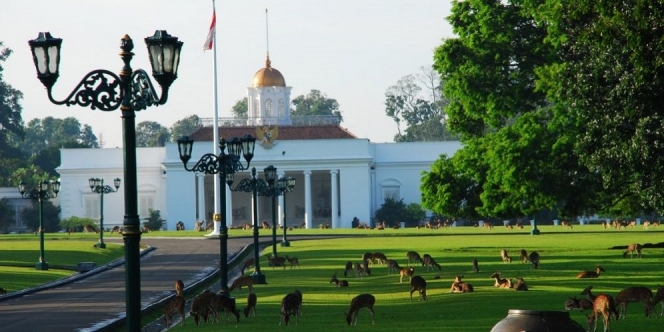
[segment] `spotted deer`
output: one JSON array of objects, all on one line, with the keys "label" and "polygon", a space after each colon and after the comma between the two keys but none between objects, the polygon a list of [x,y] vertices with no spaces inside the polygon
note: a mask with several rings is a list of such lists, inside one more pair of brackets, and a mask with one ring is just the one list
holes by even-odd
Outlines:
[{"label": "spotted deer", "polygon": [[564,221],[561,221],[561,225],[563,229],[568,228],[571,230],[572,228],[573,230],[572,224],[570,222],[566,221],[562,220]]},{"label": "spotted deer", "polygon": [[111,234],[116,233],[114,232],[121,233],[122,231],[120,227],[121,226],[114,226],[111,230]]},{"label": "spotted deer", "polygon": [[615,298],[615,304],[620,306],[618,312],[619,312],[618,319],[625,319],[627,307],[629,302],[643,302],[647,312],[649,306],[652,307],[653,295],[652,291],[648,287],[634,286],[623,289],[619,292]]},{"label": "spotted deer", "polygon": [[[517,291],[528,291],[528,287],[526,284],[524,279],[520,277],[518,277],[516,282],[513,284],[512,288],[513,288]],[[511,284],[511,279],[510,282]]]},{"label": "spotted deer", "polygon": [[207,289],[195,297],[192,302],[191,308],[189,313],[192,317],[194,321],[195,325],[199,325],[201,319],[205,322],[207,322],[209,314],[214,310],[213,308],[214,300],[216,300],[216,295]]},{"label": "spotted deer", "polygon": [[575,297],[571,297],[566,300],[564,306],[566,311],[567,310],[577,310],[581,311],[586,310],[592,310],[593,308],[593,302],[588,299],[582,299],[584,298],[579,299]]},{"label": "spotted deer", "polygon": [[301,297],[294,293],[289,293],[282,299],[281,304],[281,309],[280,311],[281,315],[281,319],[279,325],[283,323],[286,327],[289,324],[290,316],[294,316],[296,319],[296,325],[300,324],[299,323],[299,312],[302,301]]},{"label": "spotted deer", "polygon": [[508,288],[512,288],[511,280],[502,278],[501,279],[500,272],[495,272],[489,277],[494,279],[495,280],[494,287],[507,289]]},{"label": "spotted deer", "polygon": [[538,268],[540,264],[540,257],[538,252],[534,251],[528,255],[530,261],[535,269],[539,269]]},{"label": "spotted deer", "polygon": [[[594,308],[594,304],[595,300],[598,296],[592,294],[592,290],[593,286],[588,286],[579,294],[584,295],[586,295],[588,300],[592,302]],[[609,308],[610,312],[610,314],[614,320],[618,320],[618,312],[616,308],[615,303],[612,297],[609,295],[603,294],[610,298],[610,304],[611,304]]]},{"label": "spotted deer", "polygon": [[630,254],[630,258],[634,258],[633,257],[635,251],[637,254],[637,258],[641,258],[641,254],[642,246],[638,243],[635,243],[628,245],[627,249],[624,253],[623,251],[623,258],[627,258],[626,257],[628,253]]},{"label": "spotted deer", "polygon": [[601,272],[605,272],[605,271],[602,267],[598,265],[595,271],[583,271],[577,274],[576,278],[597,278],[600,276]]},{"label": "spotted deer", "polygon": [[428,254],[424,254],[423,256],[423,260],[422,264],[428,273],[429,269],[433,270],[435,266],[438,270],[438,271],[442,271],[441,265],[437,263],[432,256]]},{"label": "spotted deer", "polygon": [[384,253],[380,252],[374,252],[372,256],[374,262],[379,264],[382,265],[386,263],[387,259],[386,255]]},{"label": "spotted deer", "polygon": [[261,227],[264,229],[271,229],[271,228],[270,224],[266,221],[262,221],[261,223]]},{"label": "spotted deer", "polygon": [[242,291],[242,287],[245,286],[249,289],[249,292],[254,292],[254,288],[253,287],[254,281],[252,276],[248,275],[242,275],[234,280],[231,285],[229,292],[230,294],[234,289],[238,288],[240,292]]},{"label": "spotted deer", "polygon": [[374,313],[375,297],[370,294],[360,294],[352,299],[348,313],[345,313],[346,318],[346,322],[350,325],[357,325],[359,310],[363,308],[367,308],[371,315],[372,319],[372,324],[375,324]]},{"label": "spotted deer", "polygon": [[527,251],[525,249],[521,249],[520,252],[520,260],[521,260],[523,264],[527,264],[529,262],[528,255]]},{"label": "spotted deer", "polygon": [[664,288],[663,286],[659,286],[653,299],[653,307],[658,303],[662,304],[661,305],[661,311],[660,316],[664,316]]},{"label": "spotted deer", "polygon": [[367,252],[363,254],[361,259],[362,259],[363,263],[365,261],[369,261],[372,265],[373,263],[373,253],[369,252]]},{"label": "spotted deer", "polygon": [[350,261],[348,261],[345,265],[344,273],[344,277],[348,277],[348,273],[352,271],[353,269],[353,263]]},{"label": "spotted deer", "polygon": [[451,294],[452,293],[464,293],[473,292],[474,290],[473,286],[470,284],[463,282],[462,278],[465,276],[461,275],[457,275],[454,280],[450,289]]},{"label": "spotted deer", "polygon": [[501,254],[501,258],[503,263],[511,263],[512,259],[508,254],[508,252],[504,249],[502,249],[500,253]]},{"label": "spotted deer", "polygon": [[406,256],[407,256],[408,261],[407,265],[410,266],[411,261],[416,262],[422,263],[423,261],[421,257],[418,252],[413,251],[409,251]]},{"label": "spotted deer", "polygon": [[255,293],[252,292],[248,294],[247,301],[247,306],[243,308],[243,313],[244,311],[245,318],[248,318],[252,313],[255,318],[256,314],[256,309],[257,297]]},{"label": "spotted deer", "polygon": [[287,255],[285,255],[285,258],[287,262],[289,262],[291,269],[293,269],[296,265],[299,269],[300,268],[299,259],[296,257],[290,257]]},{"label": "spotted deer", "polygon": [[170,327],[174,314],[179,314],[181,321],[180,326],[185,326],[185,313],[184,311],[186,299],[180,295],[176,295],[170,300],[164,309],[164,325],[168,328]]},{"label": "spotted deer", "polygon": [[597,327],[598,314],[602,314],[603,320],[604,332],[610,331],[610,318],[612,314],[615,310],[615,305],[614,301],[612,297],[606,294],[598,294],[593,302],[593,318],[589,320],[589,327],[594,324],[594,331]]},{"label": "spotted deer", "polygon": [[217,302],[212,306],[215,311],[213,314],[215,318],[215,321],[219,321],[218,317],[218,313],[222,310],[226,313],[226,317],[228,322],[230,323],[230,314],[234,315],[236,319],[236,322],[239,322],[240,317],[237,309],[235,300],[224,294],[215,294],[215,299],[214,297],[213,301]]},{"label": "spotted deer", "polygon": [[337,274],[336,271],[332,277],[331,276],[330,283],[334,283],[336,286],[337,287],[348,287],[349,285],[347,280],[341,280],[337,279]]},{"label": "spotted deer", "polygon": [[272,266],[274,268],[273,269],[278,266],[282,266],[284,270],[286,266],[285,264],[286,262],[286,258],[277,256],[275,257],[270,254],[267,254],[266,256],[268,261],[268,265]]},{"label": "spotted deer", "polygon": [[401,270],[402,268],[395,260],[389,259],[388,259],[386,263],[388,272],[388,276],[389,274],[390,276],[391,272],[395,272],[395,273]]},{"label": "spotted deer", "polygon": [[[354,270],[355,272],[356,278],[361,278],[361,277],[370,275],[370,273],[368,267],[366,267],[359,263],[356,263],[352,266],[354,266]],[[364,261],[365,265],[367,261]]]},{"label": "spotted deer", "polygon": [[84,228],[84,232],[86,233],[90,233],[94,232],[96,235],[98,232],[98,231],[95,226],[91,225],[85,225]]},{"label": "spotted deer", "polygon": [[183,296],[184,284],[180,279],[176,280],[174,288],[175,288],[176,297],[177,296]]},{"label": "spotted deer", "polygon": [[403,281],[403,277],[405,276],[408,276],[411,281],[414,274],[414,268],[412,267],[408,267],[410,268],[401,268],[400,271],[400,283],[404,282]]},{"label": "spotted deer", "polygon": [[427,301],[426,287],[427,285],[426,281],[422,276],[416,275],[418,276],[413,276],[410,281],[411,288],[410,291],[410,299],[412,303],[412,295],[415,291],[419,291],[419,296],[418,301],[420,300]]}]

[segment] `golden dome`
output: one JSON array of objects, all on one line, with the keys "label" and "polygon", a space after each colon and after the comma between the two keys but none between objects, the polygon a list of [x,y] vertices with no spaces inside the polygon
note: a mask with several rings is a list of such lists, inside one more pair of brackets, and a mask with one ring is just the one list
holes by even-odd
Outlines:
[{"label": "golden dome", "polygon": [[284,87],[286,86],[285,80],[282,74],[276,69],[271,67],[271,62],[268,55],[266,61],[265,68],[258,70],[254,76],[252,82],[252,86],[256,88],[261,87],[277,86]]}]

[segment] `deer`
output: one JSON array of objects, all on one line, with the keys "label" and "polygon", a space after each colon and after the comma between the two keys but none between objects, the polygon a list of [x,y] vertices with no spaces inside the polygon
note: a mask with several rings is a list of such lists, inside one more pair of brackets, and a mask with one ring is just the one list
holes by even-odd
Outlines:
[{"label": "deer", "polygon": [[473,270],[475,273],[479,273],[479,268],[478,261],[477,259],[473,259],[472,266],[473,264]]},{"label": "deer", "polygon": [[279,266],[283,266],[283,268],[284,270],[286,266],[285,265],[286,259],[283,257],[276,256],[276,257],[269,254],[266,255],[268,261],[268,265],[272,266],[274,271],[275,266],[276,267]]},{"label": "deer", "polygon": [[249,275],[249,276],[242,275],[234,280],[229,290],[229,294],[230,293],[235,289],[239,289],[240,293],[242,291],[242,287],[245,286],[249,288],[249,292],[254,292],[253,288],[254,280],[253,282],[253,277]]},{"label": "deer", "polygon": [[[354,267],[356,278],[358,277],[360,278],[363,276],[367,276],[370,274],[368,268],[362,267],[364,266],[359,263],[355,263],[354,266]],[[368,261],[364,261],[365,263]]]},{"label": "deer", "polygon": [[292,257],[292,258],[287,255],[285,255],[286,262],[287,261],[288,261],[292,269],[296,266],[299,268],[301,268],[299,263],[299,259],[296,257]]},{"label": "deer", "polygon": [[422,265],[425,266],[427,272],[428,272],[430,267],[432,271],[433,270],[435,266],[438,270],[438,271],[442,271],[442,269],[440,265],[434,260],[432,256],[428,254],[424,254],[423,256],[423,260]]},{"label": "deer", "polygon": [[348,277],[348,273],[353,270],[353,263],[350,261],[348,261],[345,265],[344,273],[344,277]]},{"label": "deer", "polygon": [[595,271],[583,271],[577,274],[576,278],[597,278],[600,276],[601,272],[605,272],[605,271],[602,267],[598,265]]},{"label": "deer", "polygon": [[502,278],[501,279],[500,272],[495,272],[489,277],[494,279],[495,280],[494,287],[501,288],[512,288],[511,280]]},{"label": "deer", "polygon": [[296,319],[296,325],[300,324],[299,323],[300,309],[302,301],[302,297],[295,293],[289,293],[282,299],[281,304],[281,309],[280,311],[281,315],[280,326],[283,322],[286,327],[289,324],[290,316],[294,316]]},{"label": "deer", "polygon": [[[518,277],[516,283],[513,284],[513,288],[517,291],[528,291],[528,287],[526,284],[524,279],[520,277]],[[511,280],[510,281],[511,283]]]},{"label": "deer", "polygon": [[413,276],[410,281],[411,288],[410,291],[410,299],[412,303],[412,295],[415,291],[419,291],[419,296],[418,301],[420,300],[427,301],[426,286],[427,286],[426,281],[422,276],[416,275],[418,276]]},{"label": "deer", "polygon": [[228,296],[221,294],[212,294],[215,296],[211,298],[211,304],[209,310],[213,317],[212,323],[219,322],[219,311],[222,310],[226,313],[227,320],[230,324],[230,314],[232,313],[235,317],[237,322],[239,322],[239,313],[236,307],[235,301]]},{"label": "deer", "polygon": [[111,234],[115,233],[113,232],[121,233],[122,231],[120,226],[114,226],[111,230]]},{"label": "deer", "polygon": [[659,303],[661,304],[661,311],[660,316],[664,316],[664,288],[663,286],[659,286],[654,297],[652,302],[653,304],[653,309],[656,304]]},{"label": "deer", "polygon": [[530,261],[535,269],[539,269],[538,268],[540,264],[540,257],[538,253],[539,252],[533,251],[528,256]]},{"label": "deer", "polygon": [[264,229],[271,229],[271,227],[269,223],[265,221],[262,221],[261,223],[261,227]]},{"label": "deer", "polygon": [[521,249],[520,252],[520,260],[521,260],[523,264],[527,264],[529,262],[528,255],[527,251],[525,249]]},{"label": "deer", "polygon": [[[593,304],[593,309],[596,298],[599,297],[592,294],[592,290],[593,286],[588,286],[579,294],[584,295],[586,295],[588,300],[592,302]],[[610,309],[610,313],[614,320],[618,320],[618,313],[613,299],[610,295],[604,294],[604,295],[609,297],[610,299],[611,305],[609,309]]]},{"label": "deer", "polygon": [[176,231],[184,231],[185,229],[184,223],[182,221],[178,221],[178,223],[176,223]]},{"label": "deer", "polygon": [[257,297],[255,293],[252,292],[248,294],[247,301],[247,306],[243,308],[243,313],[244,311],[245,318],[247,318],[253,313],[254,318],[256,315],[256,309],[255,309],[257,301]]},{"label": "deer", "polygon": [[470,284],[463,282],[462,278],[465,276],[461,275],[457,275],[454,280],[450,289],[451,294],[452,293],[464,293],[473,292],[474,290],[473,286]]},{"label": "deer", "polygon": [[174,288],[175,288],[175,292],[176,296],[183,296],[184,284],[180,279],[176,280]]},{"label": "deer", "polygon": [[164,309],[164,323],[167,329],[170,327],[172,320],[172,316],[176,313],[180,314],[181,321],[180,326],[185,326],[185,313],[184,311],[186,299],[180,295],[176,295],[170,300]]},{"label": "deer", "polygon": [[589,331],[591,326],[594,322],[594,327],[593,332],[597,327],[597,322],[598,314],[601,314],[603,318],[604,332],[610,331],[610,318],[611,314],[615,311],[615,305],[614,301],[612,297],[606,294],[598,294],[593,302],[593,319],[588,318],[588,323]]},{"label": "deer", "polygon": [[403,282],[403,278],[404,276],[408,276],[411,281],[414,273],[414,268],[412,267],[408,267],[410,268],[401,268],[400,271],[400,282],[401,284]]},{"label": "deer", "polygon": [[389,259],[386,262],[388,273],[389,276],[393,271],[396,272],[400,271],[402,268],[395,260]]},{"label": "deer", "polygon": [[0,295],[5,295],[7,294],[7,290],[1,287],[0,288]]},{"label": "deer", "polygon": [[564,304],[565,310],[581,310],[579,311],[588,310],[592,310],[593,308],[593,302],[588,299],[582,299],[584,298],[579,299],[575,297],[571,297],[566,300]]},{"label": "deer", "polygon": [[241,275],[244,275],[247,269],[253,266],[255,266],[255,258],[251,257],[253,258],[248,258],[243,264],[242,268],[241,269]]},{"label": "deer", "polygon": [[561,221],[561,225],[563,229],[568,228],[571,230],[573,229],[572,224],[570,222],[566,221],[562,220],[564,221]]},{"label": "deer", "polygon": [[98,230],[92,225],[85,225],[84,227],[84,231],[85,233],[89,233],[94,232],[96,235],[98,232]]},{"label": "deer", "polygon": [[348,287],[349,285],[347,280],[341,280],[337,279],[337,274],[336,271],[332,277],[331,276],[330,283],[335,283],[336,285],[336,287]]},{"label": "deer", "polygon": [[618,319],[625,319],[627,307],[629,302],[643,302],[647,313],[651,312],[648,308],[652,308],[653,304],[653,293],[649,288],[640,286],[634,286],[632,287],[628,287],[620,291],[615,298],[616,305],[619,305],[618,314],[619,312]]},{"label": "deer", "polygon": [[630,254],[630,258],[634,258],[633,257],[635,251],[637,254],[637,258],[641,258],[641,255],[642,245],[638,243],[634,243],[627,246],[627,250],[624,252],[623,253],[623,258],[627,258],[626,257],[628,253]]},{"label": "deer", "polygon": [[373,307],[375,303],[375,297],[370,294],[360,294],[352,299],[348,313],[343,313],[345,314],[348,325],[357,325],[358,315],[360,309],[365,308],[371,313],[372,320],[372,324],[375,324],[374,313]]},{"label": "deer", "polygon": [[365,261],[369,261],[372,265],[373,263],[373,253],[369,252],[367,252],[363,254],[361,259],[362,259],[363,263]]},{"label": "deer", "polygon": [[508,255],[508,252],[504,249],[502,249],[500,255],[501,253],[501,257],[503,264],[506,263],[510,263],[512,262],[512,258]]},{"label": "deer", "polygon": [[189,314],[193,317],[195,325],[199,326],[199,322],[202,317],[204,322],[207,322],[208,316],[211,312],[216,312],[213,307],[213,305],[216,299],[216,295],[207,289],[195,297],[192,302],[191,308]]},{"label": "deer", "polygon": [[411,260],[415,262],[418,262],[422,263],[423,261],[421,257],[418,252],[413,251],[409,251],[408,253],[407,251],[408,266],[410,266]]},{"label": "deer", "polygon": [[376,252],[372,254],[373,261],[374,261],[379,264],[382,265],[386,263],[387,259],[386,255],[384,253],[380,252]]}]

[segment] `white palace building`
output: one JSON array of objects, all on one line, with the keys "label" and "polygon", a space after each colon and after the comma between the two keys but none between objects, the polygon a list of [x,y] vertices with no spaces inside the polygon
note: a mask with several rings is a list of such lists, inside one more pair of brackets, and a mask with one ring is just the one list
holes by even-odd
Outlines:
[{"label": "white palace building", "polygon": [[[274,164],[280,177],[294,177],[296,181],[294,190],[278,198],[278,223],[283,226],[285,214],[288,227],[304,225],[309,229],[327,223],[333,228],[349,228],[354,217],[368,224],[386,198],[403,199],[404,203],[420,203],[420,182],[423,171],[428,171],[433,162],[442,154],[453,155],[461,146],[460,142],[373,143],[365,138],[359,138],[340,126],[337,117],[327,123],[321,119],[289,117],[290,91],[281,73],[272,67],[268,58],[265,66],[254,75],[251,86],[247,88],[248,106],[248,119],[219,119],[219,136],[228,139],[249,134],[257,137],[255,153],[250,166],[257,168],[259,178],[263,178],[263,168]],[[214,212],[214,176],[186,171],[179,157],[177,143],[168,143],[163,148],[137,148],[138,203],[140,218],[149,217],[149,209],[159,210],[168,230],[174,230],[177,222],[182,221],[187,229],[193,229],[196,221],[210,221]],[[59,199],[62,219],[74,216],[99,219],[100,196],[90,191],[88,178],[103,178],[106,184],[113,184],[113,179],[123,177],[123,150],[119,148],[102,149],[61,149],[61,164],[57,169],[62,184]],[[252,222],[252,208],[251,193],[230,191],[226,185],[227,223],[229,227]],[[124,188],[121,183],[119,192],[104,195],[104,227],[109,228],[122,224],[124,216]],[[213,126],[207,125],[189,135],[195,141],[189,167],[193,165],[202,155],[213,151]],[[272,221],[271,198],[259,196],[256,207],[259,221]],[[245,178],[250,178],[250,170],[235,173],[235,185]]]}]

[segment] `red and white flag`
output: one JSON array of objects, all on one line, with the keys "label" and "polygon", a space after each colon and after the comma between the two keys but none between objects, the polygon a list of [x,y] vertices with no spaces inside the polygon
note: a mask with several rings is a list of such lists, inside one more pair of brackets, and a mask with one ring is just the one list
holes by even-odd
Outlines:
[{"label": "red and white flag", "polygon": [[213,46],[214,36],[215,38],[216,22],[216,12],[214,8],[213,9],[213,13],[212,20],[207,37],[205,43],[203,47],[203,50],[211,50]]}]

